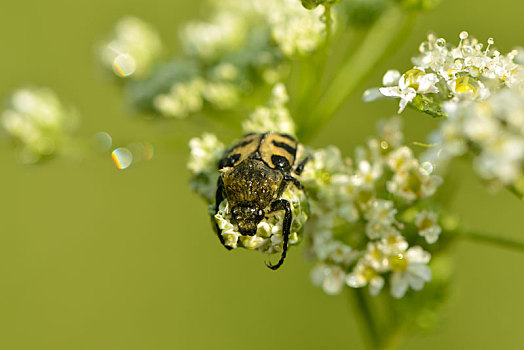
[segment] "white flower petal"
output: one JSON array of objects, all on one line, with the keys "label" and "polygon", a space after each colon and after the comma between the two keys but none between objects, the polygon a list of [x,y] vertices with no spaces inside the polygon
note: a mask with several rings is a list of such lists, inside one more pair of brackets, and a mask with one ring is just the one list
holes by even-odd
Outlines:
[{"label": "white flower petal", "polygon": [[418,83],[419,83],[419,87],[417,91],[417,92],[422,93],[435,93],[439,91],[437,87],[435,85],[439,80],[436,74],[432,73],[430,74],[426,74],[419,78]]},{"label": "white flower petal", "polygon": [[396,70],[388,70],[383,77],[383,78],[382,82],[384,86],[392,86],[397,85],[401,76],[400,72]]},{"label": "white flower petal", "polygon": [[369,293],[373,296],[375,296],[379,294],[383,287],[385,282],[382,276],[375,276],[369,283]]},{"label": "white flower petal", "polygon": [[378,88],[372,88],[368,89],[364,92],[362,97],[364,102],[370,102],[383,98],[384,96],[379,90]]},{"label": "white flower petal", "polygon": [[421,279],[416,276],[409,273],[407,273],[406,276],[409,286],[414,290],[418,291],[422,289],[424,285],[424,280]]},{"label": "white flower petal", "polygon": [[426,265],[420,264],[410,264],[407,269],[409,273],[410,274],[426,282],[430,281],[432,277],[432,273],[430,268]]},{"label": "white flower petal", "polygon": [[353,272],[353,273],[348,274],[345,280],[345,283],[349,286],[355,288],[359,288],[365,286],[367,282],[365,278],[361,275]]},{"label": "white flower petal", "polygon": [[420,246],[416,246],[409,249],[406,254],[407,258],[410,263],[420,263],[427,264],[430,260],[431,256],[429,252],[424,251]]},{"label": "white flower petal", "polygon": [[405,277],[403,272],[394,272],[391,277],[391,293],[393,297],[398,298],[402,298],[406,292],[408,287],[408,283],[406,278]]}]

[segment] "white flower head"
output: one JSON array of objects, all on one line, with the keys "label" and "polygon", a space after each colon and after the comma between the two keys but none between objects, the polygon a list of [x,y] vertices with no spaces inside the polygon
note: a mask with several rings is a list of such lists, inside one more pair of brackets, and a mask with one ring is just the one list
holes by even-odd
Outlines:
[{"label": "white flower head", "polygon": [[[400,98],[399,108],[398,113],[400,114],[411,101],[416,97],[417,93],[425,94],[426,93],[435,93],[439,91],[436,85],[439,80],[436,74],[431,73],[427,74],[421,69],[414,68],[402,75],[398,81],[398,86],[384,87],[379,89],[383,96]],[[384,81],[391,83],[393,82],[392,77],[388,76],[387,79],[385,75]]]},{"label": "white flower head", "polygon": [[219,141],[215,134],[205,133],[200,138],[192,138],[189,143],[190,149],[190,155],[188,163],[188,169],[194,173],[209,172],[213,171],[216,172],[218,162],[223,153],[225,148],[224,144]]},{"label": "white flower head", "polygon": [[192,56],[197,56],[205,60],[210,60],[215,59],[226,53],[234,50],[243,45],[246,38],[247,28],[248,24],[245,17],[238,15],[226,7],[222,10],[220,10],[208,21],[195,21],[187,23],[181,30],[180,35],[185,51]]},{"label": "white flower head", "polygon": [[260,0],[260,2],[264,2],[268,20],[271,30],[272,37],[285,55],[290,57],[298,55],[304,55],[313,52],[324,41],[325,23],[321,20],[323,12],[322,8],[318,8],[314,10],[307,10],[303,8],[299,1],[291,0]]},{"label": "white flower head", "polygon": [[401,146],[404,140],[404,136],[402,130],[403,122],[401,116],[395,116],[378,122],[378,133],[380,140],[380,149],[385,150],[392,148],[397,148]]},{"label": "white flower head", "polygon": [[417,291],[422,289],[425,283],[430,282],[432,275],[430,268],[426,265],[429,263],[431,257],[429,253],[425,251],[420,247],[416,246],[411,248],[404,252],[400,252],[389,259],[392,272],[390,283],[391,283],[391,293],[395,298],[399,298],[403,297],[409,287]]},{"label": "white flower head", "polygon": [[385,282],[383,277],[375,270],[362,258],[357,264],[351,273],[346,276],[345,283],[349,286],[353,288],[360,288],[369,285],[369,291],[372,296],[375,296],[379,294],[383,287]]},{"label": "white flower head", "polygon": [[201,78],[198,77],[186,82],[175,83],[167,94],[162,94],[155,97],[153,101],[154,106],[162,115],[181,119],[185,118],[190,114],[201,110],[204,102],[203,94],[206,87],[206,82]]},{"label": "white flower head", "polygon": [[215,197],[216,187],[218,176],[218,163],[223,154],[225,147],[217,138],[214,134],[204,133],[200,138],[192,138],[189,143],[190,149],[190,154],[187,166],[192,173],[191,185],[193,190],[205,198],[208,202],[212,202]]},{"label": "white flower head", "polygon": [[443,183],[442,178],[436,175],[432,175],[424,165],[420,165],[418,160],[411,157],[406,148],[400,148],[390,155],[389,164],[394,173],[392,179],[387,182],[387,190],[391,193],[409,202],[419,199],[428,197],[433,195],[438,187]]},{"label": "white flower head", "polygon": [[138,18],[128,16],[119,20],[115,26],[114,32],[108,41],[104,43],[100,51],[101,62],[117,76],[123,78],[130,77],[143,78],[149,74],[154,64],[161,56],[163,50],[163,46],[160,37],[154,28],[149,24]]},{"label": "white flower head", "polygon": [[295,135],[295,124],[286,105],[289,99],[285,85],[280,83],[273,88],[271,97],[266,106],[261,106],[257,107],[247,120],[244,121],[242,125],[244,133],[248,133],[255,132],[259,133],[264,132],[276,132],[291,135]]},{"label": "white flower head", "polygon": [[70,107],[63,104],[52,90],[45,88],[21,88],[13,93],[8,103],[8,107],[1,113],[0,121],[1,125],[16,144],[20,152],[21,161],[25,163],[32,163],[61,152],[68,152],[68,137],[76,128],[79,118],[77,111]]},{"label": "white flower head", "polygon": [[331,295],[335,295],[340,294],[344,286],[346,274],[343,269],[336,265],[331,265],[320,263],[313,268],[311,272],[311,278],[313,285],[322,287],[325,293]]},{"label": "white flower head", "polygon": [[438,239],[441,232],[441,228],[438,224],[438,214],[424,210],[417,214],[415,220],[415,224],[419,230],[419,234],[424,237],[427,243],[431,244],[435,243]]},{"label": "white flower head", "polygon": [[438,151],[423,156],[430,159],[438,166],[445,162],[454,157],[462,155],[469,151],[474,157],[473,165],[475,170],[482,178],[508,185],[516,183],[523,175],[524,153],[524,90],[513,87],[504,87],[482,100],[460,100],[447,102],[443,107],[449,117],[441,123],[439,129],[433,133],[431,141],[438,145]]}]

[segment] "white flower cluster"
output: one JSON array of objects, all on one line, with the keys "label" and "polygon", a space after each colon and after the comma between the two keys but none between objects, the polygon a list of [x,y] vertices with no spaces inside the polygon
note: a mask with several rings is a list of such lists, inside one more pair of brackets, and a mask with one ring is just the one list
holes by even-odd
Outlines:
[{"label": "white flower cluster", "polygon": [[150,69],[161,53],[161,44],[155,32],[146,24],[135,18],[125,18],[117,24],[112,40],[105,44],[101,52],[102,62],[116,74],[122,77],[133,76],[141,79],[135,79],[127,85],[132,103],[142,109],[151,110],[169,118],[184,118],[193,113],[197,113],[209,107],[219,110],[235,110],[246,94],[252,96],[258,92],[257,88],[276,84],[289,74],[289,59],[312,53],[322,44],[325,36],[325,24],[322,18],[322,9],[308,11],[296,0],[209,0],[211,16],[208,20],[188,22],[180,31],[183,51],[182,57],[156,67],[154,71]]},{"label": "white flower cluster", "polygon": [[130,77],[143,78],[149,74],[154,64],[162,54],[163,48],[160,37],[152,26],[138,18],[134,17],[124,17],[117,22],[111,38],[104,43],[100,51],[100,57],[102,62],[107,69],[112,70],[115,75],[122,78]]},{"label": "white flower cluster", "polygon": [[288,57],[307,54],[315,50],[324,39],[325,25],[321,19],[323,12],[321,8],[311,11],[304,9],[299,1],[291,0],[211,0],[216,14],[207,22],[191,22],[183,30],[181,35],[188,52],[209,59],[213,59],[220,55],[240,48],[245,45],[250,38],[247,34],[254,27],[267,32],[276,44],[278,49]]},{"label": "white flower cluster", "polygon": [[205,101],[220,110],[225,110],[237,105],[240,99],[240,90],[236,83],[239,73],[234,65],[227,63],[222,63],[214,68],[213,73],[213,77],[210,81],[198,76],[186,81],[178,82],[172,85],[170,89],[167,93],[158,95],[154,98],[153,103],[154,108],[166,117],[184,118],[192,113],[199,112],[203,107]]},{"label": "white flower cluster", "polygon": [[53,91],[47,88],[24,88],[15,91],[8,102],[8,107],[1,114],[1,125],[19,148],[22,162],[27,163],[33,163],[65,150],[68,135],[75,129],[79,119],[77,112],[60,101]]},{"label": "white flower cluster", "polygon": [[252,133],[275,132],[282,133],[295,136],[295,124],[286,105],[288,104],[289,99],[285,85],[280,83],[273,88],[271,96],[266,106],[258,106],[249,118],[244,121],[242,125],[244,133]]},{"label": "white flower cluster", "polygon": [[[445,117],[441,122],[438,130],[432,133],[429,141],[432,146],[422,157],[433,164],[443,165],[453,157],[471,154],[474,158],[474,166],[478,174],[485,179],[489,180],[524,191],[524,67],[521,63],[522,52],[514,50],[504,55],[492,48],[494,40],[489,37],[486,47],[475,38],[471,38],[467,32],[461,32],[458,46],[451,46],[443,39],[430,34],[427,41],[420,45],[420,54],[412,59],[414,67],[402,75],[397,71],[388,71],[383,78],[384,87],[378,89],[382,95],[401,98],[399,113],[409,104],[421,111],[437,116]],[[371,90],[364,97],[368,100],[376,97]]]},{"label": "white flower cluster", "polygon": [[437,241],[441,232],[437,214],[429,209],[429,200],[443,180],[439,177],[431,174],[431,167],[418,161],[409,148],[402,145],[401,120],[397,117],[381,124],[379,137],[369,141],[367,147],[358,149],[354,162],[341,156],[337,148],[331,147],[313,152],[313,159],[305,168],[300,178],[310,198],[311,215],[305,231],[311,238],[310,253],[317,262],[312,272],[313,284],[321,286],[327,294],[339,294],[344,285],[356,288],[368,286],[372,295],[378,294],[389,279],[391,294],[397,298],[403,297],[409,287],[418,291],[432,278],[429,266],[430,254],[417,244],[430,245]]},{"label": "white flower cluster", "polygon": [[194,138],[190,140],[189,145],[191,151],[187,167],[192,173],[191,185],[193,189],[210,203],[214,201],[218,177],[218,163],[225,150],[224,144],[219,141],[215,135],[209,133],[205,133],[199,138]]},{"label": "white flower cluster", "polygon": [[[284,212],[280,211],[267,214],[265,218],[258,224],[256,234],[252,236],[242,235],[239,231],[238,226],[231,221],[232,215],[226,198],[220,205],[218,213],[213,216],[222,232],[225,244],[232,248],[242,247],[251,250],[256,250],[265,254],[272,254],[281,252],[283,248],[283,228]],[[307,198],[304,192],[291,185],[284,192],[281,198],[286,200],[290,203],[292,212],[292,221],[288,244],[292,246],[299,244],[301,240],[303,227],[308,218]]]},{"label": "white flower cluster", "polygon": [[474,156],[474,166],[478,174],[485,179],[494,180],[504,185],[522,187],[524,159],[524,90],[516,88],[505,88],[494,93],[487,99],[480,101],[464,101],[460,103],[447,102],[443,107],[448,117],[441,122],[439,129],[430,136],[430,141],[435,145],[423,156],[430,161],[436,163],[445,163],[451,158],[463,155],[468,152]]},{"label": "white flower cluster", "polygon": [[446,43],[445,39],[439,38],[432,34],[428,35],[428,41],[421,44],[419,49],[420,55],[411,59],[415,66],[402,75],[397,71],[388,71],[383,78],[384,87],[378,89],[382,95],[401,99],[399,109],[399,114],[410,102],[416,108],[430,114],[442,115],[442,111],[437,107],[445,101],[482,100],[488,98],[491,94],[504,87],[522,87],[524,83],[523,66],[515,62],[518,53],[516,49],[505,55],[491,47],[494,43],[493,39],[489,37],[486,47],[475,38],[471,38],[467,32],[460,32],[460,43],[456,47]]}]

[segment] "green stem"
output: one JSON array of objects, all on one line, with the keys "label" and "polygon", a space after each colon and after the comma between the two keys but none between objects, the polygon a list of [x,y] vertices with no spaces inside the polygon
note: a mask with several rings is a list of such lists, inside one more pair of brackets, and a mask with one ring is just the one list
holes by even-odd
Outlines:
[{"label": "green stem", "polygon": [[397,43],[399,39],[407,37],[406,33],[412,26],[414,19],[414,12],[408,15],[398,6],[391,6],[377,21],[369,31],[365,39],[355,53],[348,61],[344,63],[335,77],[322,96],[319,104],[313,111],[307,121],[309,121],[299,131],[301,139],[307,138],[321,126],[326,123],[356,89],[360,84],[376,66],[382,58],[386,56],[389,48],[393,47]]},{"label": "green stem", "polygon": [[331,42],[332,34],[332,25],[333,21],[332,20],[331,9],[332,5],[328,4],[324,4],[324,13],[326,29],[326,35],[325,42],[326,50],[329,50]]},{"label": "green stem", "polygon": [[353,303],[358,309],[357,315],[359,315],[361,322],[363,333],[365,333],[365,341],[368,348],[372,350],[376,350],[380,349],[380,334],[376,322],[374,318],[369,304],[364,294],[364,289],[348,289],[349,293],[353,298]]},{"label": "green stem", "polygon": [[459,239],[461,238],[479,242],[484,243],[495,245],[500,247],[519,251],[524,253],[524,242],[518,242],[506,237],[495,236],[495,235],[485,233],[470,231],[463,232],[457,233]]},{"label": "green stem", "polygon": [[521,190],[520,190],[515,186],[513,185],[509,185],[505,187],[520,200],[524,201],[524,195]]}]

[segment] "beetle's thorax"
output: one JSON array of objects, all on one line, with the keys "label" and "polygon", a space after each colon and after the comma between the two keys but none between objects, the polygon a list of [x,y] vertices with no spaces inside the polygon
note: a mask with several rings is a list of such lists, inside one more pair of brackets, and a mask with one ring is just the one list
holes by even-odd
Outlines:
[{"label": "beetle's thorax", "polygon": [[225,194],[231,208],[241,204],[244,206],[251,206],[258,209],[264,210],[278,197],[284,177],[280,171],[269,167],[261,160],[254,157],[246,158],[240,165],[222,170],[221,175],[224,185]]}]

